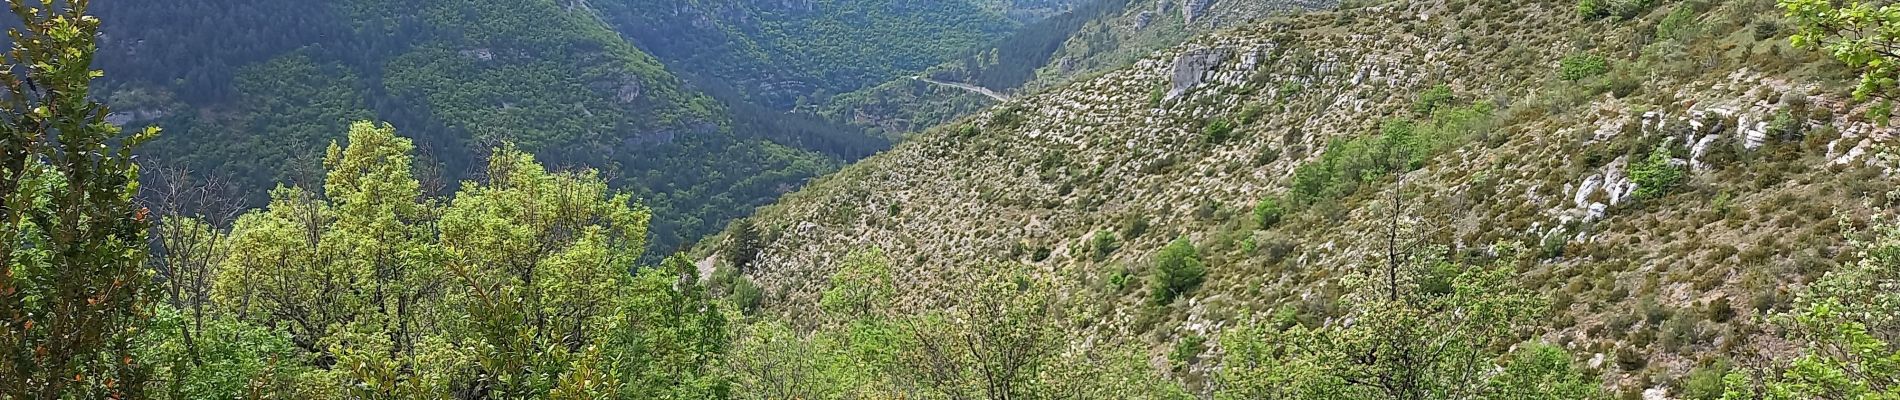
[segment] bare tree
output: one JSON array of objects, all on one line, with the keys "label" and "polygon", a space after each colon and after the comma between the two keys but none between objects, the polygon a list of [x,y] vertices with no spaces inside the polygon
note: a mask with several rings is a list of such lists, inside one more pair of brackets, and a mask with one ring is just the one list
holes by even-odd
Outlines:
[{"label": "bare tree", "polygon": [[241,212],[241,205],[229,192],[230,187],[226,180],[214,178],[196,179],[188,166],[168,166],[154,169],[153,184],[145,186],[143,198],[147,208],[154,211],[158,220],[151,226],[150,243],[153,256],[146,260],[160,281],[168,304],[186,314],[191,322],[180,326],[180,333],[194,364],[199,363],[196,333],[202,331],[211,290],[217,267],[230,252],[225,231]]}]

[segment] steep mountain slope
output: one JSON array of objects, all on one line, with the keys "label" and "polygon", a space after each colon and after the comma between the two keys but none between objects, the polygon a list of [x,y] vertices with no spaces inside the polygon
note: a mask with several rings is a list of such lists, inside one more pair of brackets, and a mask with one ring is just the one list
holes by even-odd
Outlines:
[{"label": "steep mountain slope", "polygon": [[[827,97],[882,82],[938,64],[953,55],[1007,33],[1019,23],[1008,16],[1016,8],[1006,3],[966,0],[906,2],[867,0],[741,1],[719,0],[615,0],[590,2],[607,21],[676,70],[688,72],[707,85],[724,85],[757,103],[777,109],[788,109],[803,101],[821,101]],[[1056,7],[1062,3],[1042,1],[1024,5],[1023,10]]]},{"label": "steep mountain slope", "polygon": [[583,3],[548,0],[435,0],[397,3],[375,0],[337,2],[176,0],[102,3],[95,10],[108,24],[100,66],[113,72],[104,88],[116,110],[115,123],[161,125],[169,133],[147,149],[157,164],[188,167],[239,183],[235,190],[258,202],[271,182],[314,182],[325,145],[341,138],[351,120],[375,119],[393,122],[406,136],[417,137],[441,187],[469,177],[492,146],[509,140],[557,165],[583,165],[603,169],[619,186],[633,188],[657,211],[654,246],[667,249],[848,160],[885,148],[888,142],[744,104],[722,104],[673,74],[655,58],[627,42]]},{"label": "steep mountain slope", "polygon": [[[997,41],[930,68],[924,75],[942,81],[971,85],[1005,93],[1030,93],[1112,68],[1124,66],[1151,53],[1186,41],[1191,37],[1290,11],[1329,8],[1338,2],[1331,0],[1215,1],[1191,0],[1095,0],[1080,4],[1065,13],[1034,22]],[[967,91],[912,80],[898,80],[844,95],[818,109],[820,113],[894,137],[944,123],[994,104]]]},{"label": "steep mountain slope", "polygon": [[[1755,316],[1788,306],[1793,289],[1850,258],[1846,236],[1895,205],[1896,132],[1851,99],[1844,70],[1818,54],[1789,48],[1772,0],[1638,3],[1607,17],[1579,16],[1573,1],[1402,1],[1275,19],[1199,39],[1103,74],[1022,97],[937,129],[815,182],[750,218],[762,235],[745,277],[764,288],[764,310],[793,318],[812,314],[828,278],[851,251],[876,246],[893,259],[898,303],[918,310],[960,304],[955,283],[973,280],[990,261],[1021,261],[1065,285],[1059,295],[1094,305],[1068,326],[1080,341],[1137,341],[1158,349],[1282,313],[1308,323],[1328,323],[1344,287],[1387,262],[1389,244],[1414,257],[1501,263],[1516,268],[1520,284],[1548,294],[1554,306],[1534,336],[1568,348],[1625,394],[1666,394],[1679,389],[1687,372],[1720,360],[1759,362],[1786,352]],[[1147,283],[1156,251],[1179,236],[1192,242],[1208,265],[1205,281],[1178,301],[1154,306]],[[702,243],[706,254],[734,248],[730,233]],[[1185,355],[1190,360],[1217,360],[1218,346]]]}]

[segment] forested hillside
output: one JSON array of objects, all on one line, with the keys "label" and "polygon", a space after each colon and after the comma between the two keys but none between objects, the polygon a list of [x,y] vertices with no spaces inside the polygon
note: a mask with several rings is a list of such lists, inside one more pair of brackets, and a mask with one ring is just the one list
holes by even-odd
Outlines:
[{"label": "forested hillside", "polygon": [[[970,50],[942,64],[931,66],[923,75],[939,81],[971,85],[1003,93],[1031,93],[1114,68],[1123,67],[1155,51],[1171,47],[1198,35],[1247,24],[1285,12],[1331,8],[1339,2],[1331,0],[1278,0],[1256,1],[1218,0],[1092,0],[1078,4],[1067,12],[1031,23],[998,40]],[[837,120],[865,127],[887,136],[898,137],[948,122],[994,104],[994,101],[964,90],[912,80],[900,80],[846,94],[820,107],[819,112]]]},{"label": "forested hillside", "polygon": [[[1009,17],[1014,2],[963,0],[929,1],[844,0],[756,1],[658,0],[616,0],[591,3],[605,19],[675,69],[698,77],[709,85],[724,85],[757,103],[782,110],[806,103],[821,103],[829,97],[915,73],[1009,32],[1020,23]],[[1024,8],[1060,7],[1060,2],[1036,1],[1023,4]]]},{"label": "forested hillside", "polygon": [[558,165],[599,167],[616,187],[630,188],[660,213],[653,232],[658,248],[671,248],[841,163],[882,149],[889,143],[807,117],[786,115],[747,104],[717,102],[621,37],[586,7],[549,0],[436,0],[397,3],[373,0],[339,2],[167,0],[101,2],[97,11],[107,22],[99,65],[125,74],[110,75],[100,89],[119,110],[111,118],[116,123],[164,125],[171,133],[144,150],[158,166],[194,169],[198,176],[229,180],[250,204],[262,204],[264,191],[279,182],[307,184],[318,180],[323,147],[340,138],[351,120],[388,120],[419,141],[433,188],[453,188],[459,180],[474,176],[489,149],[507,141]]}]

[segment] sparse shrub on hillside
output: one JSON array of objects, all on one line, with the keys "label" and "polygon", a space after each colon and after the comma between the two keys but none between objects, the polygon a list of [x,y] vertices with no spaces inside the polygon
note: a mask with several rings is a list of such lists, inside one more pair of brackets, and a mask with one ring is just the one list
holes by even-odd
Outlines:
[{"label": "sparse shrub on hillside", "polygon": [[1707,308],[1709,320],[1719,323],[1725,323],[1736,317],[1736,312],[1731,303],[1728,297],[1720,297],[1710,302]]},{"label": "sparse shrub on hillside", "polygon": [[1776,22],[1771,20],[1757,22],[1753,27],[1753,38],[1758,41],[1768,40],[1781,34],[1782,26]]},{"label": "sparse shrub on hillside", "polygon": [[1559,78],[1568,81],[1577,81],[1602,75],[1610,71],[1608,60],[1600,56],[1592,54],[1575,54],[1566,57],[1560,61]]},{"label": "sparse shrub on hillside", "polygon": [[1697,14],[1693,6],[1686,4],[1678,6],[1656,26],[1656,36],[1660,39],[1679,39],[1693,35],[1695,30],[1699,27],[1695,18]]},{"label": "sparse shrub on hillside", "polygon": [[1201,354],[1207,350],[1207,338],[1203,336],[1190,334],[1180,339],[1169,356],[1170,363],[1177,372],[1184,371],[1196,362]]},{"label": "sparse shrub on hillside", "polygon": [[993,113],[989,121],[989,126],[1001,129],[1013,129],[1021,126],[1027,119],[1025,106],[1021,104],[1010,104],[999,109]]},{"label": "sparse shrub on hillside", "polygon": [[1253,210],[1253,219],[1255,226],[1261,229],[1268,229],[1278,224],[1285,213],[1285,210],[1278,198],[1270,197],[1261,200],[1256,204]]},{"label": "sparse shrub on hillside", "polygon": [[1365,136],[1331,142],[1317,161],[1302,165],[1295,170],[1292,190],[1287,200],[1296,207],[1312,206],[1324,200],[1344,197],[1355,193],[1361,184],[1387,178],[1392,171],[1408,171],[1423,167],[1426,160],[1488,129],[1493,111],[1491,103],[1479,103],[1458,107],[1436,107],[1429,119],[1419,121],[1399,119],[1391,120],[1382,125],[1381,134],[1374,136]]},{"label": "sparse shrub on hillside", "polygon": [[1625,371],[1635,371],[1640,370],[1648,365],[1647,355],[1642,352],[1630,347],[1621,347],[1616,352],[1616,364]]},{"label": "sparse shrub on hillside", "polygon": [[1608,3],[1610,0],[1579,0],[1576,9],[1579,14],[1587,19],[1592,19],[1604,17],[1609,15],[1611,9]]},{"label": "sparse shrub on hillside", "polygon": [[1237,121],[1242,125],[1248,125],[1258,121],[1260,116],[1264,113],[1263,107],[1257,103],[1250,103],[1244,107],[1240,113],[1236,117]]},{"label": "sparse shrub on hillside", "polygon": [[1730,373],[1731,363],[1725,359],[1718,359],[1711,363],[1693,368],[1682,384],[1683,398],[1687,400],[1718,400],[1722,399],[1727,386],[1724,377]]},{"label": "sparse shrub on hillside", "polygon": [[[1781,338],[1802,345],[1799,355],[1787,364],[1777,362],[1776,369],[1730,374],[1726,398],[1819,399],[1883,399],[1900,398],[1900,343],[1893,343],[1892,333],[1900,330],[1900,301],[1896,301],[1891,288],[1900,282],[1900,225],[1886,219],[1868,231],[1866,236],[1854,242],[1861,260],[1836,268],[1806,287],[1794,311],[1772,319],[1784,327]],[[1762,382],[1749,381],[1745,375],[1762,376]]]},{"label": "sparse shrub on hillside", "polygon": [[1093,260],[1099,262],[1104,260],[1115,251],[1119,249],[1119,245],[1113,233],[1109,231],[1103,230],[1095,233],[1091,238],[1089,242],[1090,256]]},{"label": "sparse shrub on hillside", "polygon": [[1199,287],[1205,278],[1206,268],[1202,261],[1198,250],[1185,236],[1175,240],[1161,250],[1155,257],[1153,274],[1151,280],[1151,300],[1154,305],[1167,305],[1179,297]]},{"label": "sparse shrub on hillside", "polygon": [[1137,213],[1125,216],[1118,232],[1123,240],[1133,240],[1147,233],[1150,228],[1150,223],[1148,217],[1142,214]]},{"label": "sparse shrub on hillside", "polygon": [[1684,168],[1674,163],[1667,146],[1658,146],[1645,159],[1632,165],[1630,171],[1630,177],[1637,186],[1636,193],[1640,198],[1656,198],[1665,195],[1679,185],[1684,177]]},{"label": "sparse shrub on hillside", "polygon": [[1455,104],[1458,100],[1456,95],[1448,85],[1440,84],[1421,93],[1415,101],[1414,106],[1414,112],[1419,115],[1424,116],[1428,116],[1440,106],[1451,105]]},{"label": "sparse shrub on hillside", "polygon": [[1233,122],[1224,118],[1215,118],[1207,123],[1203,130],[1202,134],[1203,142],[1209,144],[1221,144],[1231,138],[1235,130],[1235,126]]}]

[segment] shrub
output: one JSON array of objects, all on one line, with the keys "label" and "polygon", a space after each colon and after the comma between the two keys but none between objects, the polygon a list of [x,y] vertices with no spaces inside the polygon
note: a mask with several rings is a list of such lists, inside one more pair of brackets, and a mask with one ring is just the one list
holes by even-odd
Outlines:
[{"label": "shrub", "polygon": [[1575,54],[1564,58],[1560,63],[1559,78],[1568,81],[1577,81],[1602,75],[1608,72],[1610,68],[1607,60],[1603,57],[1591,54]]},{"label": "shrub", "polygon": [[1666,145],[1660,145],[1643,160],[1631,166],[1630,176],[1633,182],[1637,185],[1636,194],[1639,198],[1656,198],[1664,195],[1679,185],[1684,176],[1683,168],[1675,164]]},{"label": "shrub", "polygon": [[762,235],[757,225],[750,220],[740,220],[734,223],[729,235],[729,242],[727,247],[723,249],[722,258],[734,269],[741,272],[748,270],[757,259],[763,247]]},{"label": "shrub", "polygon": [[1625,371],[1637,371],[1647,366],[1648,359],[1641,352],[1629,347],[1618,348],[1616,355],[1616,363]]},{"label": "shrub", "polygon": [[1709,320],[1719,323],[1724,323],[1729,321],[1735,317],[1736,313],[1728,297],[1722,297],[1711,301],[1708,307]]},{"label": "shrub", "polygon": [[1136,214],[1132,214],[1125,217],[1119,231],[1120,237],[1124,240],[1132,240],[1141,236],[1149,230],[1150,226],[1149,219],[1144,215]]},{"label": "shrub", "polygon": [[1090,254],[1091,258],[1098,262],[1105,260],[1111,254],[1120,247],[1113,233],[1105,230],[1094,233],[1089,243]]},{"label": "shrub", "polygon": [[1253,210],[1253,217],[1255,225],[1261,229],[1268,229],[1276,225],[1284,217],[1285,210],[1279,199],[1270,197],[1260,200],[1255,206]]},{"label": "shrub", "polygon": [[1195,246],[1186,237],[1178,238],[1162,249],[1156,257],[1152,281],[1153,292],[1150,297],[1155,305],[1168,305],[1177,298],[1197,288],[1204,281],[1206,269]]},{"label": "shrub", "polygon": [[1219,144],[1224,142],[1231,138],[1235,129],[1233,122],[1223,118],[1218,118],[1208,122],[1203,129],[1203,142],[1210,144]]},{"label": "shrub", "polygon": [[1693,7],[1685,4],[1677,7],[1656,26],[1656,34],[1659,39],[1680,39],[1686,37],[1696,29],[1696,13]]},{"label": "shrub", "polygon": [[1592,19],[1604,17],[1609,15],[1610,7],[1606,4],[1606,0],[1579,0],[1577,7],[1577,12],[1586,19]]},{"label": "shrub", "polygon": [[1207,350],[1206,337],[1199,335],[1189,335],[1180,339],[1169,358],[1176,370],[1183,370],[1188,366],[1193,364],[1200,354]]},{"label": "shrub", "polygon": [[1237,117],[1238,122],[1243,125],[1251,124],[1259,120],[1259,118],[1264,112],[1262,106],[1256,103],[1257,104],[1250,104],[1244,107]]},{"label": "shrub", "polygon": [[730,297],[733,303],[746,315],[752,315],[758,310],[764,297],[761,288],[754,283],[749,279],[741,278],[733,282],[732,291]]},{"label": "shrub", "polygon": [[1731,366],[1727,360],[1718,360],[1711,364],[1694,368],[1685,380],[1683,387],[1683,398],[1690,400],[1717,400],[1723,398],[1726,388],[1723,378],[1730,373]]},{"label": "shrub", "polygon": [[1437,108],[1441,106],[1455,104],[1457,99],[1455,94],[1448,85],[1440,84],[1421,93],[1415,101],[1414,110],[1418,115],[1424,116],[1428,116]]}]

